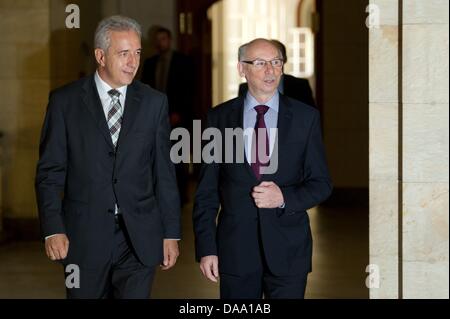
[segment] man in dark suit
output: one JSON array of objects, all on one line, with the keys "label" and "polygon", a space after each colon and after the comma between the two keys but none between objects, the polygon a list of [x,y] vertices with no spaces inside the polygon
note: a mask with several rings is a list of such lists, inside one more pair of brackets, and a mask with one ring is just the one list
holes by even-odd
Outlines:
[{"label": "man in dark suit", "polygon": [[[191,129],[193,116],[194,82],[194,68],[192,59],[190,57],[172,49],[172,38],[171,31],[163,27],[159,27],[156,31],[155,38],[157,54],[144,61],[142,73],[141,81],[166,94],[168,98],[170,122],[173,128],[180,127]],[[180,163],[176,165],[178,185],[182,203],[187,203],[188,169],[187,163]]]},{"label": "man in dark suit", "polygon": [[97,72],[93,75],[62,87],[51,93],[41,136],[40,155],[37,167],[36,186],[39,214],[46,252],[50,259],[79,267],[79,287],[67,287],[67,298],[149,298],[156,265],[161,263],[164,270],[173,267],[179,254],[177,241],[180,237],[180,209],[174,169],[169,156],[170,149],[168,111],[167,99],[164,95],[137,81],[133,80],[139,66],[141,47],[141,29],[137,22],[127,17],[113,16],[100,21],[95,36],[95,57],[98,64]]},{"label": "man in dark suit", "polygon": [[[241,161],[233,154],[234,161],[205,161],[202,166],[193,215],[197,259],[203,274],[215,283],[220,275],[220,293],[222,298],[261,298],[264,294],[266,298],[303,298],[308,274],[311,270],[312,248],[312,239],[307,210],[317,205],[329,196],[332,189],[321,136],[319,113],[316,109],[279,93],[277,89],[281,75],[283,62],[281,53],[273,43],[264,39],[256,39],[240,47],[238,69],[241,76],[245,76],[249,85],[249,90],[245,97],[238,97],[210,110],[208,117],[208,127],[220,130],[224,137],[226,128],[250,130],[254,136],[244,139],[245,161]],[[238,136],[231,146],[223,147],[222,156],[231,158],[226,149],[235,149],[237,155],[240,150]],[[267,169],[275,162],[277,169],[269,175]],[[277,138],[267,132],[277,128]],[[227,139],[215,145],[226,145]],[[216,227],[216,218],[220,207],[220,212]]]},{"label": "man in dark suit", "polygon": [[[278,89],[281,93],[287,96],[300,101],[308,105],[312,106],[316,106],[308,79],[298,78],[284,73],[284,66],[287,62],[286,48],[283,43],[277,40],[271,40],[280,50],[284,61],[283,66],[283,73],[281,77]],[[241,83],[239,87],[239,96],[245,96],[248,90],[248,83]]]}]

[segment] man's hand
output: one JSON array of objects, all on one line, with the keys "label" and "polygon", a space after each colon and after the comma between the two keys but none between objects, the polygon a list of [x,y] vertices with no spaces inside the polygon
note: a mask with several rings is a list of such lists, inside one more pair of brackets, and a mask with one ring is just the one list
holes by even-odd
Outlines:
[{"label": "man's hand", "polygon": [[66,235],[64,234],[55,234],[45,240],[45,247],[47,256],[53,261],[58,260],[65,259],[67,256],[68,251],[69,247],[69,241]]},{"label": "man's hand", "polygon": [[161,265],[161,269],[163,270],[167,270],[173,267],[174,266],[179,255],[178,241],[173,239],[164,239],[163,244],[164,258],[163,265]]},{"label": "man's hand", "polygon": [[258,185],[253,188],[252,196],[254,200],[255,204],[258,208],[276,208],[281,206],[284,202],[284,198],[282,193],[279,187],[273,182],[262,182]]},{"label": "man's hand", "polygon": [[214,255],[208,255],[210,256],[205,256],[201,258],[200,263],[200,268],[204,276],[208,279],[216,283],[219,276],[218,267],[218,256]]}]

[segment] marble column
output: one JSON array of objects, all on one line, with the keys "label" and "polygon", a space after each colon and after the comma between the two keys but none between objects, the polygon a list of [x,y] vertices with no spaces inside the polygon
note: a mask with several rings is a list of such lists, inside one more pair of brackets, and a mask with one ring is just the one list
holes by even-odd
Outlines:
[{"label": "marble column", "polygon": [[402,182],[403,194],[402,212],[403,228],[403,298],[449,298],[449,148],[449,2],[445,0],[403,0],[403,79],[402,83],[403,101],[403,178]]},{"label": "marble column", "polygon": [[370,213],[369,217],[370,263],[376,267],[375,272],[376,278],[379,270],[379,282],[375,282],[370,292],[370,298],[398,298],[399,260],[398,262],[399,250],[398,244],[399,232],[398,215],[399,187],[398,152],[399,144],[398,137],[399,107],[398,84],[398,48],[399,42],[398,35],[399,31],[398,20],[398,1],[394,0],[387,1],[371,1],[380,15],[379,25],[373,25],[369,32],[369,185]]},{"label": "marble column", "polygon": [[370,169],[370,262],[379,268],[379,287],[371,287],[370,298],[449,298],[449,266],[448,262],[449,242],[448,213],[449,200],[448,189],[448,134],[449,122],[448,85],[449,73],[448,18],[449,2],[440,0],[375,0],[370,2],[379,8],[380,24],[378,28],[371,28],[369,34],[369,49]]}]

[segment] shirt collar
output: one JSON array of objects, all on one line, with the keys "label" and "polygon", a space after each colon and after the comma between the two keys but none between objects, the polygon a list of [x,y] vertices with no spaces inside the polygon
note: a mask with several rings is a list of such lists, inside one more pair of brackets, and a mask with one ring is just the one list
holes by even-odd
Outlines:
[{"label": "shirt collar", "polygon": [[[110,97],[108,93],[112,88],[111,86],[102,79],[98,73],[96,70],[94,78],[99,95],[101,99],[109,98]],[[127,87],[126,85],[115,89],[117,90],[121,93],[121,97],[125,97],[126,95]]]},{"label": "shirt collar", "polygon": [[[254,110],[254,106],[261,105],[251,94],[248,90],[244,101],[244,110],[245,112],[249,111]],[[274,94],[264,105],[268,106],[268,107],[276,112],[278,112],[279,108],[279,93],[277,89]]]}]

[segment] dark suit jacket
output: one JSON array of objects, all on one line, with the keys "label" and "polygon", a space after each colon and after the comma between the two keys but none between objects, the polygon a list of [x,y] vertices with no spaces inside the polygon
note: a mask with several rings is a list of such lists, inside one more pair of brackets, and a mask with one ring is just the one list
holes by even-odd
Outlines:
[{"label": "dark suit jacket", "polygon": [[128,86],[121,131],[116,152],[113,146],[104,113],[95,84],[94,77],[90,76],[51,92],[40,143],[40,158],[37,165],[36,188],[40,220],[43,237],[58,233],[66,233],[70,241],[68,255],[64,262],[77,264],[89,268],[94,268],[105,264],[110,258],[114,242],[114,206],[118,203],[133,246],[141,262],[149,266],[161,263],[163,256],[163,238],[180,238],[180,209],[174,169],[169,157],[170,140],[166,96],[137,81]]},{"label": "dark suit jacket", "polygon": [[[193,116],[194,84],[194,68],[193,61],[187,56],[176,51],[173,51],[172,57],[168,73],[167,82],[166,93],[169,103],[169,113],[176,112],[180,114],[182,118],[182,122],[181,126],[189,126]],[[143,66],[141,80],[144,83],[148,84],[154,88],[155,84],[156,68],[160,55],[157,55],[145,60]]]},{"label": "dark suit jacket", "polygon": [[[311,106],[316,106],[313,96],[311,88],[307,79],[298,78],[288,74],[283,74],[282,78],[284,87],[284,92],[283,94]],[[239,96],[245,96],[247,92],[248,88],[248,83],[241,83],[239,87]]]},{"label": "dark suit jacket", "polygon": [[[203,164],[200,175],[200,180],[196,194],[193,218],[196,242],[196,259],[210,255],[218,255],[220,273],[243,275],[251,272],[258,267],[259,262],[258,228],[260,228],[261,241],[265,258],[269,268],[275,275],[283,276],[311,272],[312,241],[309,220],[306,210],[321,203],[330,195],[332,187],[327,167],[321,136],[319,112],[314,108],[280,94],[278,122],[278,169],[274,175],[263,175],[263,181],[273,181],[281,188],[285,201],[285,207],[273,209],[257,209],[251,196],[252,188],[260,183],[256,178],[248,163],[219,163]],[[243,97],[238,97],[210,110],[208,117],[208,126],[219,128],[224,137],[225,128],[243,127]],[[220,206],[220,212],[216,228],[216,217]]]}]

